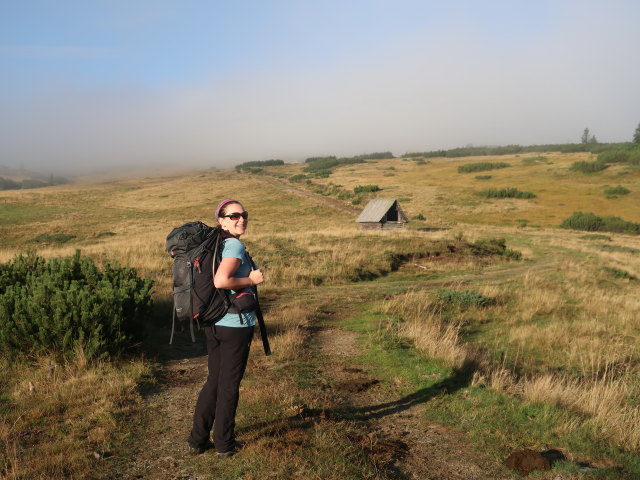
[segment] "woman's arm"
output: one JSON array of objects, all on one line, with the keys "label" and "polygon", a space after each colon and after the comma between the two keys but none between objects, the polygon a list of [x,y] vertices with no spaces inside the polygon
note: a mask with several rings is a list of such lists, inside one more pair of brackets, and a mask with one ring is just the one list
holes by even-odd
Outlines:
[{"label": "woman's arm", "polygon": [[231,289],[237,290],[257,285],[263,282],[263,275],[260,269],[253,270],[250,272],[248,277],[233,277],[233,276],[241,264],[241,260],[234,257],[224,257],[221,261],[215,274],[213,282],[216,288]]}]

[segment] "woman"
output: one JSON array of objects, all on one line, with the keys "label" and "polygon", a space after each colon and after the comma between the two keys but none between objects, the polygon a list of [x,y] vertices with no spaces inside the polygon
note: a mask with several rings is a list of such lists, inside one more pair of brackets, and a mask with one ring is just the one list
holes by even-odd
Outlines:
[{"label": "woman", "polygon": [[[247,313],[228,313],[214,324],[204,328],[208,353],[208,378],[199,395],[196,406],[192,430],[188,440],[191,452],[198,454],[211,447],[209,436],[213,426],[214,446],[219,457],[229,457],[236,453],[243,445],[235,440],[234,432],[235,424],[235,415],[239,397],[239,388],[246,366],[255,323],[255,312]],[[230,290],[233,297],[242,293],[254,293],[254,286],[263,282],[263,275],[260,269],[254,269],[245,247],[239,239],[245,232],[248,221],[248,214],[240,202],[232,199],[225,199],[216,207],[215,216],[221,228],[224,240],[221,253],[222,259],[214,275],[214,284],[216,288]]]}]

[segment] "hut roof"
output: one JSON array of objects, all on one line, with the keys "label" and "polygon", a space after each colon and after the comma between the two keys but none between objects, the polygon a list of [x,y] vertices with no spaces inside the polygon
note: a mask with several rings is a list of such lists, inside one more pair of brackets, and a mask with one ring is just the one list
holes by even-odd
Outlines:
[{"label": "hut roof", "polygon": [[400,218],[406,221],[406,218],[403,213],[397,205],[397,199],[374,199],[369,202],[356,220],[356,221],[361,223],[366,222],[380,222],[390,209],[396,205],[400,214]]}]

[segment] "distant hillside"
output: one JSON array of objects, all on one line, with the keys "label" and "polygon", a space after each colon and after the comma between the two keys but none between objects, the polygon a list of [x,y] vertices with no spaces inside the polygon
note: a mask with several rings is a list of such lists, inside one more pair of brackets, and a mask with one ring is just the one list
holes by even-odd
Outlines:
[{"label": "distant hillside", "polygon": [[42,173],[35,172],[22,168],[12,168],[0,165],[0,190],[12,190],[23,189],[40,188],[48,186],[66,184],[70,183],[69,179],[51,174],[47,175]]}]

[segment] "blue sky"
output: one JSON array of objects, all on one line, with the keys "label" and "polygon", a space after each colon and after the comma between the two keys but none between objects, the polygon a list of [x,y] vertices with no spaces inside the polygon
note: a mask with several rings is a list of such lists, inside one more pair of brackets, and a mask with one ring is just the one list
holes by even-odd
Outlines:
[{"label": "blue sky", "polygon": [[0,164],[63,171],[79,167],[168,165],[225,166],[243,161],[277,158],[293,161],[316,155],[348,155],[385,150],[401,153],[467,145],[560,143],[577,141],[586,126],[602,141],[627,141],[640,121],[640,31],[636,26],[640,4],[632,1],[346,1],[52,1],[3,1],[0,5]]}]

